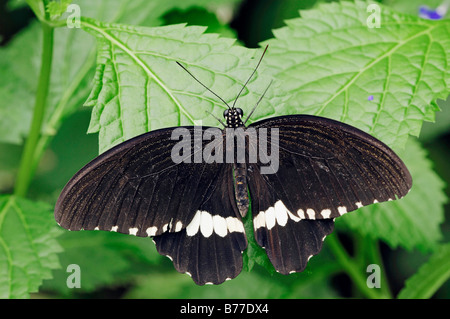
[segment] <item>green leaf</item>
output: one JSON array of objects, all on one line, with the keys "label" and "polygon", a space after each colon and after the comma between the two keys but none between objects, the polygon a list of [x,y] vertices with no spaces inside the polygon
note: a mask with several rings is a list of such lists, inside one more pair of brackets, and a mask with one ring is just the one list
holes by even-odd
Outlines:
[{"label": "green leaf", "polygon": [[[174,62],[180,61],[209,88],[221,96],[227,102],[231,103],[256,65],[252,58],[259,58],[261,51],[234,46],[234,39],[219,38],[217,34],[204,34],[205,28],[201,27],[178,25],[150,28],[103,23],[88,19],[82,19],[82,28],[98,36],[98,62],[94,88],[86,104],[94,107],[89,132],[99,132],[99,146],[101,152],[132,137],[161,127],[185,125],[191,125],[201,120],[203,125],[217,126],[217,122],[207,111],[221,117],[226,107],[223,102],[208,92]],[[258,77],[253,78],[239,100],[239,105],[248,110],[254,105],[271,80],[260,72]],[[273,85],[260,105],[265,115],[273,114],[284,98],[282,93],[275,94],[277,85]]]},{"label": "green leaf", "polygon": [[102,287],[114,286],[122,284],[141,271],[146,271],[151,270],[154,266],[160,262],[163,257],[157,253],[153,243],[149,238],[143,238],[128,236],[111,232],[91,231],[71,232],[65,231],[59,240],[64,252],[59,255],[61,268],[53,272],[54,279],[45,281],[43,287],[47,291],[53,291],[68,297],[74,293],[73,289],[67,288],[66,281],[69,274],[65,271],[69,265],[74,264],[79,265],[81,274],[80,281],[80,288],[76,292],[91,292]]},{"label": "green leaf", "polygon": [[410,171],[413,179],[413,185],[411,190],[404,198],[395,201],[376,204],[361,208],[354,212],[347,214],[336,220],[336,224],[340,226],[346,226],[353,230],[371,238],[383,240],[394,248],[399,246],[409,250],[416,248],[422,251],[429,251],[435,249],[442,236],[440,225],[444,219],[444,205],[448,200],[444,192],[445,184],[433,170],[431,161],[426,158],[426,152],[419,143],[411,139],[408,143],[406,149],[399,154]]},{"label": "green leaf", "polygon": [[52,207],[45,203],[35,202],[9,195],[2,195],[0,199],[0,298],[28,298],[30,292],[36,292],[44,279],[51,279],[51,270],[60,266],[56,254],[62,250],[56,240],[57,235],[60,234],[53,217]]},{"label": "green leaf", "polygon": [[59,1],[50,1],[47,5],[47,11],[50,15],[52,17],[58,17],[65,13],[67,9],[67,7],[71,4],[72,0],[63,0]]},{"label": "green leaf", "polygon": [[35,51],[36,46],[28,44],[41,40],[41,34],[39,28],[31,27],[32,32],[26,32],[16,36],[14,40],[5,48],[0,49],[0,73],[9,75],[0,77],[0,141],[9,143],[20,144],[24,135],[28,130],[30,125],[34,100],[34,94],[36,90],[36,83],[38,78],[40,55],[36,56],[29,53]]},{"label": "green leaf", "polygon": [[[15,144],[21,144],[28,133],[31,120],[37,81],[40,65],[41,32],[39,23],[33,23],[19,34],[7,46],[0,49],[0,73],[9,75],[0,77],[0,141]],[[95,70],[95,38],[80,29],[61,27],[54,30],[54,52],[50,88],[42,135],[51,136],[58,130],[63,119],[82,106],[89,94]],[[76,0],[72,3],[79,5],[82,15],[105,21],[147,25],[158,25],[162,23],[161,16],[173,8],[185,8],[196,3],[200,5],[209,2],[205,0],[170,1],[164,0],[99,0],[95,1],[87,0]],[[27,0],[28,3],[44,14],[42,1],[36,0]],[[216,0],[215,4],[232,3],[235,0]]]},{"label": "green leaf", "polygon": [[432,297],[434,293],[438,290],[438,288],[450,278],[450,244],[445,244],[440,246],[425,264],[411,277],[407,280],[405,286],[398,295],[398,298],[405,299],[423,299]]},{"label": "green leaf", "polygon": [[369,28],[366,23],[371,12],[366,12],[369,2],[355,1],[344,1],[339,3],[321,4],[317,8],[300,12],[302,17],[286,21],[287,26],[274,31],[275,39],[267,40],[263,45],[269,44],[269,51],[266,60],[272,67],[276,80],[284,83],[283,87],[292,95],[285,105],[296,108],[283,108],[278,111],[285,113],[305,113],[323,116],[339,120],[355,126],[368,132],[396,149],[404,147],[409,135],[418,136],[423,121],[433,120],[437,108],[434,102],[438,98],[445,99],[449,93],[450,85],[450,20],[423,20],[418,17],[401,14],[381,5],[381,28]]},{"label": "green leaf", "polygon": [[213,298],[237,299],[260,298],[281,298],[285,292],[285,287],[271,277],[263,278],[256,274],[256,272],[243,272],[236,278],[218,285],[196,286],[190,277],[184,274],[180,274],[172,271],[168,273],[162,273],[158,275],[151,275],[140,278],[134,287],[127,293],[126,298],[186,298],[190,299]]}]

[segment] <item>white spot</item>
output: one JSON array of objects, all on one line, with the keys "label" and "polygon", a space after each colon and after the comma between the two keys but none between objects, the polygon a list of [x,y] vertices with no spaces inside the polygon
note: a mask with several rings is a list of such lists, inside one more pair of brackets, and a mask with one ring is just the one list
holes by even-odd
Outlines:
[{"label": "white spot", "polygon": [[205,211],[202,211],[201,213],[200,226],[200,230],[203,236],[207,238],[208,237],[213,233],[213,220],[211,214]]},{"label": "white spot", "polygon": [[244,233],[245,232],[243,224],[238,218],[234,217],[227,217],[226,220],[228,230],[231,234],[233,232],[237,232]]},{"label": "white spot", "polygon": [[294,270],[290,271],[289,274],[292,274],[297,272]]},{"label": "white spot", "polygon": [[321,211],[321,216],[322,214],[323,218],[329,218],[331,214],[331,210],[329,209],[325,209]]},{"label": "white spot", "polygon": [[392,198],[388,198],[388,201],[393,201],[393,199]]},{"label": "white spot", "polygon": [[340,215],[342,215],[348,212],[347,211],[347,210],[345,206],[340,206],[337,208]]},{"label": "white spot", "polygon": [[173,258],[171,256],[167,255],[165,256],[172,261],[173,261]]},{"label": "white spot", "polygon": [[131,235],[135,235],[136,236],[138,229],[139,228],[134,227],[136,228],[130,228],[129,231],[130,236]]},{"label": "white spot", "polygon": [[291,219],[295,222],[298,222],[302,219],[298,217],[293,214],[288,210],[287,211],[288,215],[290,219]]},{"label": "white spot", "polygon": [[201,215],[201,211],[197,211],[194,217],[191,222],[190,222],[186,228],[186,232],[188,236],[192,236],[196,235],[199,229],[200,225]]},{"label": "white spot", "polygon": [[377,199],[376,198],[373,202],[375,205],[375,203],[379,203]]},{"label": "white spot", "polygon": [[355,205],[359,208],[363,207],[363,206],[362,202],[356,202]]},{"label": "white spot", "polygon": [[275,208],[273,207],[269,207],[265,212],[265,216],[266,226],[269,230],[274,227],[276,222],[275,215]]},{"label": "white spot", "polygon": [[313,256],[314,255],[310,255],[307,260],[308,263],[309,261]]},{"label": "white spot", "polygon": [[[270,230],[272,228],[277,224],[284,227],[287,223],[289,218],[294,221],[297,222],[302,219],[290,212],[281,200],[278,200],[273,207],[269,207],[266,211],[262,211],[253,219],[254,229],[256,230],[260,228],[265,227]],[[303,210],[299,210],[299,214],[304,218],[304,214]]]},{"label": "white spot", "polygon": [[176,224],[175,228],[175,232],[177,232],[181,231],[181,230],[183,226],[182,222],[180,221],[179,220]]},{"label": "white spot", "polygon": [[222,237],[225,237],[227,233],[227,221],[222,217],[218,215],[216,215],[212,217],[213,223],[214,232],[218,235]]},{"label": "white spot", "polygon": [[164,224],[162,228],[163,232],[166,232],[168,229],[168,225],[170,224],[165,224],[165,226]]},{"label": "white spot", "polygon": [[151,236],[155,236],[157,231],[157,227],[155,226],[147,228],[146,232],[149,237]]},{"label": "white spot", "polygon": [[264,212],[260,212],[253,220],[254,228],[256,230],[262,227],[265,227],[265,214]]},{"label": "white spot", "polygon": [[300,218],[301,219],[305,219],[305,214],[303,210],[304,209],[299,209],[297,213]]},{"label": "white spot", "polygon": [[99,230],[99,227],[98,226],[93,229],[95,230]]},{"label": "white spot", "polygon": [[111,229],[111,231],[116,232],[118,231],[118,226],[113,226]]},{"label": "white spot", "polygon": [[309,219],[315,219],[315,212],[314,210],[309,208],[309,209],[306,210],[306,212],[308,216]]},{"label": "white spot", "polygon": [[205,282],[205,285],[213,285],[213,283],[211,282]]},{"label": "white spot", "polygon": [[274,207],[275,211],[275,215],[277,224],[281,226],[285,226],[288,220],[287,208],[285,206],[281,200],[280,200],[276,202]]},{"label": "white spot", "polygon": [[191,277],[192,277],[192,274],[188,272],[184,273],[186,274]]}]

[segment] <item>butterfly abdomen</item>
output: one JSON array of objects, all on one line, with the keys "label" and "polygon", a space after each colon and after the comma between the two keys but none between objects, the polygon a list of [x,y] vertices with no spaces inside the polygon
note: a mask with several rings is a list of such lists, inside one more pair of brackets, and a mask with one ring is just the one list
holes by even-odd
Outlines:
[{"label": "butterfly abdomen", "polygon": [[235,184],[234,182],[235,195],[237,206],[242,217],[245,217],[247,213],[249,205],[249,201],[247,188],[246,163],[234,163],[234,178]]}]

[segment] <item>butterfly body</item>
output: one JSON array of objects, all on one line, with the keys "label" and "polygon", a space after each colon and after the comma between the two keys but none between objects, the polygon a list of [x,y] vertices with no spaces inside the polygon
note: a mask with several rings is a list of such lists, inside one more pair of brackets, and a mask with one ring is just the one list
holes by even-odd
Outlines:
[{"label": "butterfly body", "polygon": [[[247,168],[246,163],[239,163],[235,162],[233,166],[235,198],[237,203],[237,206],[241,216],[244,217],[246,216],[249,206],[249,202],[247,184],[247,176],[246,172]],[[224,111],[224,117],[226,121],[226,128],[230,129],[239,128],[244,128],[245,126],[242,120],[243,113],[242,109],[233,107]],[[232,149],[228,151],[235,151]]]}]

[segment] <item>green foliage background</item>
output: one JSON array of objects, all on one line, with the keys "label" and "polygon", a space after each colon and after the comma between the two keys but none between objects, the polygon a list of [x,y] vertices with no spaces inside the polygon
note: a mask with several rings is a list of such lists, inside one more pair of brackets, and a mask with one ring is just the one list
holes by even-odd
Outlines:
[{"label": "green foliage background", "polygon": [[[203,0],[79,0],[75,1],[19,0],[7,2],[9,11],[32,10],[36,17],[0,49],[0,229],[0,298],[48,297],[53,298],[320,298],[360,297],[369,298],[449,298],[450,256],[447,183],[450,179],[447,159],[450,155],[450,105],[447,99],[450,88],[450,19],[426,20],[418,17],[418,6],[425,4],[434,9],[441,1],[381,0],[381,28],[369,29],[366,24],[369,2],[302,0],[271,1]],[[158,255],[150,239],[105,232],[68,232],[58,227],[53,218],[53,206],[63,186],[78,169],[101,152],[131,137],[157,128],[189,124],[201,120],[206,125],[218,124],[206,111],[220,117],[225,106],[201,87],[173,62],[180,61],[204,83],[227,101],[232,101],[250,73],[266,44],[270,47],[261,67],[238,102],[247,113],[273,78],[274,83],[252,117],[253,121],[276,115],[307,113],[333,118],[353,125],[374,135],[395,149],[413,174],[414,184],[410,194],[401,200],[364,207],[337,220],[335,233],[326,239],[323,251],[312,259],[303,273],[285,276],[275,273],[263,251],[251,242],[244,256],[244,270],[237,278],[218,286],[197,287],[188,276],[177,273],[168,259]],[[382,270],[381,289],[367,288],[368,264],[379,264]],[[81,288],[69,289],[66,283],[70,263],[81,267]],[[66,21],[72,17],[66,10],[71,2],[80,6],[80,28],[67,28]]]}]

